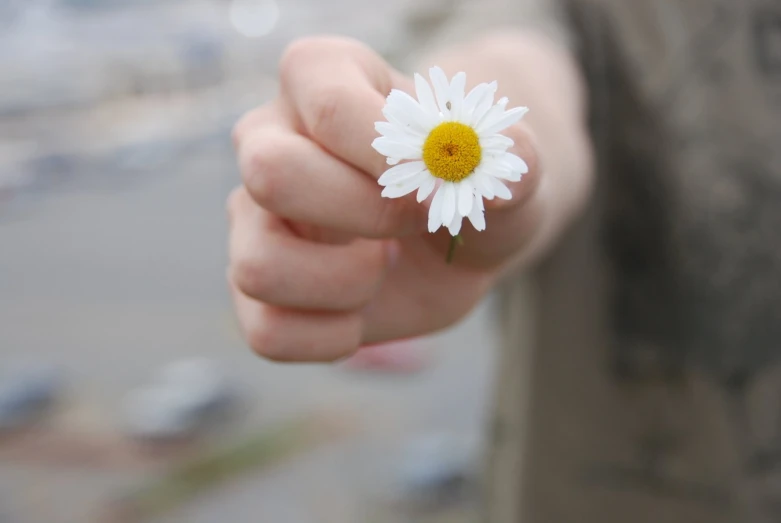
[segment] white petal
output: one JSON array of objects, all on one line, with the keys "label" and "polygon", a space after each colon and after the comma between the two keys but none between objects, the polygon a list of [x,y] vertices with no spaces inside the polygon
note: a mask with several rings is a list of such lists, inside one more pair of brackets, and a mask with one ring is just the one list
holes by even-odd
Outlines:
[{"label": "white petal", "polygon": [[479,195],[476,195],[474,204],[471,212],[468,217],[474,228],[478,231],[485,230],[486,224],[484,214],[484,209],[482,199]]},{"label": "white petal", "polygon": [[463,219],[463,217],[457,214],[455,216],[448,226],[448,229],[452,237],[453,236],[457,236],[461,230]]},{"label": "white petal", "polygon": [[496,178],[488,177],[495,193],[498,198],[506,200],[512,200],[512,194],[508,188],[499,180]]},{"label": "white petal", "polygon": [[387,121],[380,121],[375,123],[375,130],[381,135],[385,136],[389,134],[399,134],[404,131]]},{"label": "white petal", "polygon": [[445,117],[449,117],[450,112],[447,108],[447,103],[449,100],[450,85],[444,72],[440,67],[432,67],[429,71],[430,76],[440,111]]},{"label": "white petal", "polygon": [[500,171],[495,174],[490,174],[494,177],[499,179],[506,180],[512,182],[519,182],[522,178],[522,174],[518,172],[508,170],[506,171]]},{"label": "white petal", "polygon": [[393,89],[387,98],[383,113],[389,119],[388,115],[405,124],[413,124],[418,127],[419,131],[426,132],[436,125],[439,115],[426,112],[422,106],[412,97],[408,94],[402,91]]},{"label": "white petal", "polygon": [[414,147],[414,146],[393,141],[385,137],[381,137],[375,139],[372,143],[372,147],[381,154],[387,157],[414,160],[418,160],[422,158],[422,149]]},{"label": "white petal", "polygon": [[421,75],[416,73],[414,77],[417,96],[420,104],[425,112],[438,116],[439,110],[433,93],[428,83]]},{"label": "white petal", "polygon": [[431,175],[427,171],[428,177],[421,185],[418,191],[417,196],[417,200],[419,203],[424,201],[433,191],[436,187],[437,182],[437,178]]},{"label": "white petal", "polygon": [[430,130],[425,128],[414,122],[403,113],[398,107],[388,108],[387,103],[382,112],[389,123],[406,133],[425,138]]},{"label": "white petal", "polygon": [[386,159],[386,163],[389,165],[394,166],[392,165],[396,165],[402,160],[399,158],[395,158],[389,157]]},{"label": "white petal", "polygon": [[520,120],[529,110],[525,107],[518,107],[506,111],[494,120],[487,119],[483,121],[477,130],[479,134],[490,134],[499,132],[514,124]]},{"label": "white petal", "polygon": [[401,131],[397,133],[381,136],[381,138],[385,138],[389,141],[398,143],[409,146],[413,148],[422,150],[425,140],[422,136]]},{"label": "white petal", "polygon": [[481,136],[480,139],[480,145],[483,150],[493,150],[503,152],[514,145],[514,141],[510,138],[500,134],[491,134],[493,135]]},{"label": "white petal", "polygon": [[398,105],[407,109],[413,109],[418,111],[422,111],[422,107],[418,101],[408,93],[398,89],[392,89],[386,99],[387,105]]},{"label": "white petal", "polygon": [[471,125],[474,127],[479,123],[493,105],[495,95],[498,86],[496,82],[491,82],[488,86],[489,88],[481,99],[476,104],[472,117]]},{"label": "white petal", "polygon": [[515,172],[510,171],[502,176],[498,176],[497,179],[498,178],[509,181],[510,182],[520,182],[522,178],[522,174]]},{"label": "white petal", "polygon": [[[506,106],[509,101],[506,97],[502,97],[495,105],[489,107],[481,118],[477,120],[474,126],[475,130],[482,128],[487,126],[486,122],[495,122],[504,113]],[[478,133],[479,134],[488,134],[486,133]]]},{"label": "white petal", "polygon": [[465,98],[462,110],[461,121],[471,126],[475,123],[475,111],[479,104],[481,103],[490,96],[492,101],[493,94],[492,94],[496,87],[496,82],[492,82],[491,84],[482,83],[478,85],[469,92]]},{"label": "white petal", "polygon": [[458,72],[453,78],[450,85],[450,94],[449,98],[451,103],[451,118],[454,120],[461,120],[462,106],[463,106],[466,80],[466,74],[463,72]]},{"label": "white petal", "polygon": [[472,184],[468,179],[464,179],[457,185],[458,199],[458,214],[461,216],[467,216],[471,211],[474,198],[474,189]]},{"label": "white petal", "polygon": [[421,172],[411,178],[398,183],[386,186],[382,192],[382,196],[388,198],[396,198],[405,196],[418,189],[423,181],[425,180],[425,173]]},{"label": "white petal", "polygon": [[418,125],[421,129],[425,128],[422,124],[424,120],[423,109],[417,101],[406,93],[395,89],[390,92],[386,99],[386,103],[383,109],[383,113],[388,121],[402,128],[405,128],[412,124]]},{"label": "white petal", "polygon": [[451,222],[456,210],[456,192],[455,185],[451,182],[446,182],[443,187],[444,193],[442,207],[442,223],[447,224]]},{"label": "white petal", "polygon": [[491,177],[486,175],[485,175],[479,168],[471,178],[478,193],[488,200],[493,200],[496,195],[491,182]]},{"label": "white petal", "polygon": [[520,181],[521,175],[519,172],[513,172],[509,164],[503,161],[499,161],[494,159],[494,160],[483,161],[479,167],[479,169],[483,175],[513,181]]},{"label": "white petal", "polygon": [[503,160],[509,164],[513,172],[518,172],[522,174],[526,174],[529,170],[528,166],[525,161],[516,155],[511,153],[506,153]]},{"label": "white petal", "polygon": [[421,161],[410,162],[398,165],[384,172],[378,180],[378,184],[385,186],[400,183],[409,178],[421,172],[426,169],[425,163]]},{"label": "white petal", "polygon": [[484,205],[483,200],[480,196],[476,194],[475,197],[475,203],[473,209],[473,213],[475,208],[479,209],[480,211],[484,211]]},{"label": "white petal", "polygon": [[432,233],[439,229],[442,225],[442,208],[445,190],[443,186],[441,186],[437,189],[429,210],[428,230]]},{"label": "white petal", "polygon": [[422,118],[418,118],[423,112],[410,113],[412,112],[405,112],[405,109],[396,105],[386,105],[382,110],[382,114],[389,122],[398,127],[406,133],[416,136],[423,137],[428,135],[432,127],[427,126]]},{"label": "white petal", "polygon": [[375,130],[384,137],[387,137],[394,141],[405,143],[409,143],[418,145],[422,148],[425,138],[422,134],[410,127],[404,127],[388,122],[375,122]]}]

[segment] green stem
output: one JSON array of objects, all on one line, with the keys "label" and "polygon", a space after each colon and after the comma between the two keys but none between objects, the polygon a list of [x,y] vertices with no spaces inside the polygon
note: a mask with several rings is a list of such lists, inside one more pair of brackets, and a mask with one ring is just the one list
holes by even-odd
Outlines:
[{"label": "green stem", "polygon": [[462,245],[463,243],[462,239],[460,235],[458,235],[451,237],[446,258],[446,264],[451,264],[454,258],[455,250],[457,245]]}]

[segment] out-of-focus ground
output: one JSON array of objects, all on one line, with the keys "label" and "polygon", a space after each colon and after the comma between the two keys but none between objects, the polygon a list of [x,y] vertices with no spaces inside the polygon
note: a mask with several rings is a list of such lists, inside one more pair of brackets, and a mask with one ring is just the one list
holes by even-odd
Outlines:
[{"label": "out-of-focus ground", "polygon": [[[37,430],[0,440],[0,523],[88,523],[105,503],[164,473],[179,457],[140,458],[120,436],[119,407],[124,393],[147,380],[161,364],[183,357],[207,356],[218,361],[243,394],[245,412],[208,436],[200,448],[214,448],[287,420],[314,414],[339,426],[335,436],[326,429],[319,444],[219,486],[154,520],[167,522],[382,523],[414,521],[473,521],[474,502],[422,515],[396,504],[398,467],[408,441],[429,433],[449,434],[478,456],[489,395],[495,336],[488,304],[454,330],[416,343],[432,357],[430,367],[410,376],[355,373],[340,366],[283,366],[259,360],[244,347],[236,328],[224,284],[226,231],[224,200],[238,180],[228,134],[237,115],[272,96],[276,61],[285,44],[297,36],[331,31],[360,38],[388,55],[403,54],[409,3],[358,0],[257,2],[230,18],[236,2],[218,0],[112,1],[71,0],[23,2],[0,0],[0,367],[23,356],[56,363],[66,372],[67,392],[54,414]],[[242,36],[241,31],[268,32],[258,39]],[[256,26],[241,24],[256,15]]]}]

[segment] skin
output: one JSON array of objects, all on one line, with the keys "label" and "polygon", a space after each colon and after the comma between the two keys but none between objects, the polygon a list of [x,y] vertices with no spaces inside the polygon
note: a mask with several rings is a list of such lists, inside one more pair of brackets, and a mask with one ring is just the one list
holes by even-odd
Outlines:
[{"label": "skin", "polygon": [[486,201],[487,230],[477,233],[466,220],[462,232],[465,244],[458,248],[453,265],[444,262],[450,236],[444,227],[434,235],[426,232],[428,201],[418,205],[413,195],[399,199],[383,199],[376,179],[388,168],[383,157],[370,147],[385,99],[392,87],[414,93],[412,79],[389,66],[372,50],[353,40],[321,37],[301,40],[290,45],[280,62],[280,93],[273,101],[246,114],[234,128],[234,141],[243,182],[229,197],[230,236],[228,280],[242,330],[250,347],[259,355],[277,361],[334,361],[350,355],[362,345],[427,334],[450,326],[465,316],[507,272],[530,266],[546,252],[585,204],[593,181],[591,148],[584,123],[583,83],[574,62],[564,49],[540,34],[516,32],[497,35],[441,52],[418,70],[426,72],[430,63],[442,66],[449,75],[465,70],[469,84],[498,80],[500,96],[509,96],[510,106],[527,105],[532,111],[523,121],[504,132],[516,142],[512,150],[528,163],[531,171],[510,187],[514,199]]}]

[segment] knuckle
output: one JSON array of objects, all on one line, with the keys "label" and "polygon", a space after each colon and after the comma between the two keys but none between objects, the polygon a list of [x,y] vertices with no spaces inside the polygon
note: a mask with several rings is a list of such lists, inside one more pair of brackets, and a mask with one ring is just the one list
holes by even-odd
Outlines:
[{"label": "knuckle", "polygon": [[300,38],[290,43],[283,52],[279,62],[280,70],[280,75],[285,78],[289,77],[292,72],[316,53],[318,49],[318,41],[321,39],[317,37]]},{"label": "knuckle", "polygon": [[361,307],[367,305],[375,296],[383,280],[383,276],[387,263],[387,248],[374,246],[372,249],[365,249],[362,256],[358,258],[358,263],[354,273],[361,278],[360,283],[355,283],[354,285],[358,291],[356,297],[356,306]]},{"label": "knuckle", "polygon": [[297,70],[309,63],[314,59],[318,59],[323,56],[332,56],[337,52],[341,53],[358,48],[361,44],[354,40],[348,38],[336,36],[310,36],[297,39],[288,45],[283,52],[279,63],[280,71],[280,75],[283,80],[291,78]]},{"label": "knuckle", "polygon": [[271,272],[273,272],[269,258],[264,250],[252,256],[240,255],[233,263],[233,277],[236,287],[249,296],[261,300],[266,300],[271,298],[275,295],[276,289],[276,279]]},{"label": "knuckle", "polygon": [[272,314],[265,312],[256,319],[252,325],[247,328],[246,335],[248,345],[254,353],[263,358],[274,361],[285,361],[289,360],[289,355],[285,347],[284,341],[281,337],[282,330],[274,319]]},{"label": "knuckle", "polygon": [[286,159],[296,152],[292,151],[288,141],[274,135],[267,135],[247,145],[241,169],[242,178],[245,185],[255,201],[262,206],[267,205],[278,192],[279,184],[283,181],[282,170]]},{"label": "knuckle", "polygon": [[339,109],[350,100],[349,89],[348,85],[338,84],[331,84],[333,85],[323,86],[315,96],[312,103],[310,113],[305,119],[309,131],[313,136],[320,137],[327,136],[335,131],[339,125],[338,120],[340,112]]},{"label": "knuckle", "polygon": [[408,201],[401,199],[383,199],[382,205],[377,206],[377,212],[369,232],[373,237],[382,238],[392,237],[398,235],[405,223],[405,219],[409,210],[409,206]]},{"label": "knuckle", "polygon": [[271,124],[282,116],[277,107],[277,99],[255,108],[245,113],[234,125],[231,135],[234,147],[238,150],[243,142],[249,137],[254,130]]},{"label": "knuckle", "polygon": [[281,79],[284,81],[293,77],[298,69],[302,67],[325,50],[324,46],[328,46],[328,38],[315,36],[299,38],[288,45],[283,52],[279,64],[279,71]]},{"label": "knuckle", "polygon": [[235,123],[232,129],[231,136],[234,147],[238,149],[245,138],[248,130],[262,116],[265,106],[261,106],[246,113]]}]

